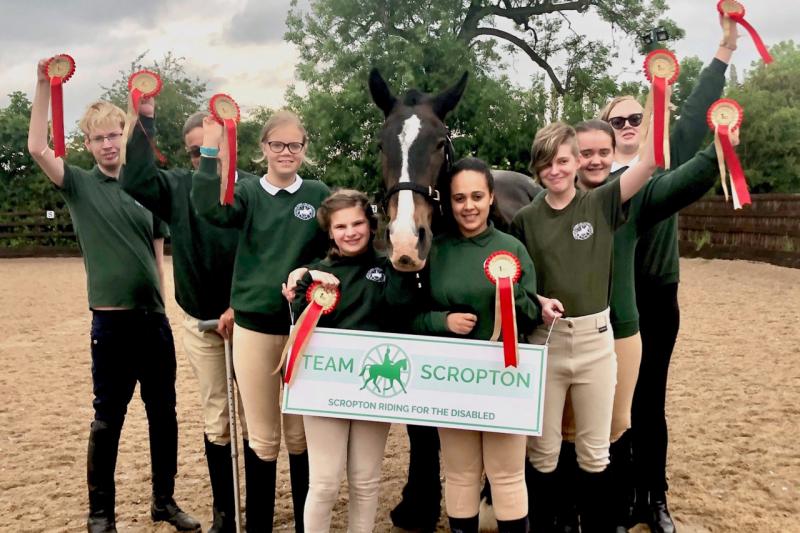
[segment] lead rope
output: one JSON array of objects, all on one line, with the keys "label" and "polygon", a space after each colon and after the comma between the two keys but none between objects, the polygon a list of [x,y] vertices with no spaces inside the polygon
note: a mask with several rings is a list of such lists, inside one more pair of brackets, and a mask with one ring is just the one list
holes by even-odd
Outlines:
[{"label": "lead rope", "polygon": [[551,335],[553,329],[556,323],[556,322],[560,319],[556,317],[552,323],[549,329],[547,337],[545,342],[545,346],[549,346],[549,342]]}]

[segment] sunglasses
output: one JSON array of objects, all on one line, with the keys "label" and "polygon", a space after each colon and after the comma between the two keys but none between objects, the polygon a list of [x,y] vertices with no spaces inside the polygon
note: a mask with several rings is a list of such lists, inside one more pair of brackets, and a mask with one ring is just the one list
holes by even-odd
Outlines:
[{"label": "sunglasses", "polygon": [[614,129],[619,130],[624,129],[626,121],[633,127],[637,127],[642,123],[643,117],[643,113],[636,113],[630,115],[626,117],[615,117],[609,118],[608,122]]}]

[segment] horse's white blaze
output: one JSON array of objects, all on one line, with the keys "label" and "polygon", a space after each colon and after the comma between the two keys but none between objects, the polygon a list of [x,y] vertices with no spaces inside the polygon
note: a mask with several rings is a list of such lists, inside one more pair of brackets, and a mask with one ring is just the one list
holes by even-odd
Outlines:
[{"label": "horse's white blaze", "polygon": [[[418,255],[416,250],[417,240],[417,234],[414,221],[414,194],[410,191],[399,191],[397,198],[397,213],[390,229],[390,236],[395,253],[409,255],[413,257]],[[409,165],[408,161],[411,147],[419,134],[422,123],[417,115],[412,115],[403,122],[403,129],[397,137],[400,142],[400,152],[402,156],[402,165],[400,169],[400,183],[412,181],[409,175]]]}]

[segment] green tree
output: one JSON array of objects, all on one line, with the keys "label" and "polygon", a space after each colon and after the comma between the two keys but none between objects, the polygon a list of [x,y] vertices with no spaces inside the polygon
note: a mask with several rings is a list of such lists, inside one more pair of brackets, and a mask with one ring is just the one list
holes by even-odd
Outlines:
[{"label": "green tree", "polygon": [[[301,56],[295,72],[308,93],[288,91],[288,104],[306,118],[312,137],[311,152],[319,164],[314,172],[328,181],[374,191],[378,186],[376,134],[383,117],[370,102],[366,81],[369,68],[377,67],[397,92],[414,87],[432,93],[452,84],[465,69],[471,76],[462,102],[448,120],[459,157],[468,152],[487,158],[492,165],[519,170],[526,168],[531,139],[537,127],[553,116],[573,121],[593,116],[618,87],[606,73],[617,54],[608,44],[578,35],[571,29],[570,18],[594,10],[603,20],[631,35],[650,28],[666,8],[664,0],[581,0],[565,2],[507,0],[492,2],[485,0],[412,0],[405,2],[357,0],[314,0],[306,14],[294,2],[287,20],[286,40],[297,46]],[[542,69],[527,91],[514,86],[506,77],[509,53],[519,53]],[[556,54],[569,57],[564,67],[552,66]],[[659,21],[673,29],[673,35],[681,35],[670,21]]]},{"label": "green tree", "polygon": [[727,96],[738,101],[744,109],[744,121],[742,127],[741,143],[737,150],[752,192],[800,192],[800,89],[800,47],[792,41],[778,43],[770,50],[776,62],[768,66],[759,61],[754,62],[748,76],[741,85],[730,88]]}]

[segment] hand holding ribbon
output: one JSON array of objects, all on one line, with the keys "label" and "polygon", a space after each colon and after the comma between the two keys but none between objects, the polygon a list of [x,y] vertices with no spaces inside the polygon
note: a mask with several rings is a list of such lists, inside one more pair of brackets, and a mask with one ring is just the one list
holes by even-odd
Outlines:
[{"label": "hand holding ribbon", "polygon": [[743,109],[736,101],[729,99],[720,99],[709,107],[707,119],[710,128],[715,134],[715,144],[722,185],[726,200],[728,199],[728,191],[726,183],[728,168],[730,173],[731,193],[734,209],[740,209],[744,206],[752,203],[747,184],[742,167],[734,148],[739,142],[738,132],[743,119]]},{"label": "hand holding ribbon", "polygon": [[52,124],[54,151],[56,157],[63,157],[66,153],[63,116],[63,84],[71,78],[75,71],[75,62],[73,58],[66,54],[60,54],[49,59],[46,66],[46,73],[50,81],[51,95]]},{"label": "hand holding ribbon", "polygon": [[[669,132],[671,85],[677,80],[680,69],[677,59],[673,53],[663,48],[652,52],[645,58],[644,69],[646,77],[652,84],[651,92],[648,96],[648,110],[652,101],[652,121],[654,149],[656,165],[666,169],[670,169],[670,155]],[[649,124],[645,129],[649,128]]]},{"label": "hand holding ribbon", "polygon": [[225,94],[215,94],[210,101],[210,111],[213,117],[224,126],[224,142],[227,146],[227,157],[221,159],[221,175],[224,181],[224,189],[221,193],[221,204],[233,205],[237,157],[237,124],[240,119],[240,110],[238,104],[229,96]]},{"label": "hand holding ribbon", "polygon": [[766,64],[772,63],[773,59],[755,28],[745,20],[745,9],[743,5],[736,0],[718,0],[717,9],[721,15],[726,16],[746,29],[750,34],[759,53]]},{"label": "hand holding ribbon", "polygon": [[[120,160],[123,166],[126,162],[127,142],[130,138],[133,130],[139,121],[140,108],[143,104],[149,106],[152,102],[154,111],[154,99],[160,92],[163,86],[163,82],[157,73],[145,69],[132,74],[129,78],[128,85],[129,90],[127,116],[123,132],[123,142],[120,148]],[[156,156],[161,163],[166,162],[166,157],[156,148],[154,140],[147,138]],[[152,113],[144,116],[155,116]]]}]

